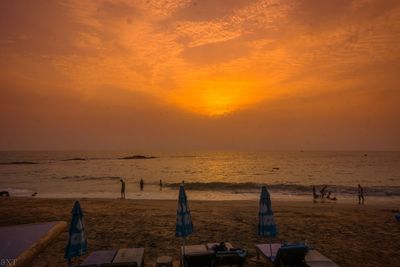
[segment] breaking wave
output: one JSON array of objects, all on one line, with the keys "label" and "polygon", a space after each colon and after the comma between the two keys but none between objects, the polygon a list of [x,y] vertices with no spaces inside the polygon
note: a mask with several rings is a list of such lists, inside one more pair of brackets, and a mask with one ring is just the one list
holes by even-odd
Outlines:
[{"label": "breaking wave", "polygon": [[[245,183],[210,182],[209,183],[199,182],[195,182],[191,183],[185,183],[185,187],[187,190],[210,191],[229,191],[237,193],[258,192],[263,184],[247,182]],[[298,195],[305,195],[312,194],[313,185],[289,184],[272,184],[270,185],[266,185],[268,189],[273,192],[281,192]],[[372,186],[368,187],[364,187],[364,194],[372,196],[400,196],[400,186]],[[336,194],[341,194],[350,195],[357,194],[357,187],[330,185],[329,184],[326,190]],[[165,185],[166,186],[172,188],[177,188],[181,183],[170,183]],[[325,185],[315,185],[317,192]]]}]

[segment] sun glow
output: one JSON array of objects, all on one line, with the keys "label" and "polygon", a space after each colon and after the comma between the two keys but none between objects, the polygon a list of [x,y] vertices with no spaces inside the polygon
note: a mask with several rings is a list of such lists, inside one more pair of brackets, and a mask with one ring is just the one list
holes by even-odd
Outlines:
[{"label": "sun glow", "polygon": [[197,82],[195,86],[191,86],[192,89],[182,90],[172,98],[175,103],[185,109],[195,113],[210,116],[222,116],[234,112],[254,103],[260,101],[260,93],[256,94],[257,90],[255,84],[248,81],[232,81],[210,80],[208,81]]}]

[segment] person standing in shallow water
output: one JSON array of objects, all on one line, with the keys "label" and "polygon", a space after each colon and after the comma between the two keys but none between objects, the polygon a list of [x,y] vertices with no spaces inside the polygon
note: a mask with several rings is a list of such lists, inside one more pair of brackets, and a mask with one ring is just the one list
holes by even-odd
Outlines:
[{"label": "person standing in shallow water", "polygon": [[120,179],[121,185],[121,199],[125,199],[126,198],[125,195],[125,182],[122,178]]},{"label": "person standing in shallow water", "polygon": [[144,182],[142,178],[140,181],[140,190],[143,191],[144,187]]},{"label": "person standing in shallow water", "polygon": [[160,187],[160,191],[162,191],[163,183],[162,185],[162,180],[160,178],[160,184],[159,182]]},{"label": "person standing in shallow water", "polygon": [[359,183],[358,185],[358,192],[359,206],[360,204],[364,205],[364,198],[363,189]]},{"label": "person standing in shallow water", "polygon": [[316,201],[319,197],[320,196],[316,193],[316,189],[314,185],[313,188],[313,200],[314,204]]}]

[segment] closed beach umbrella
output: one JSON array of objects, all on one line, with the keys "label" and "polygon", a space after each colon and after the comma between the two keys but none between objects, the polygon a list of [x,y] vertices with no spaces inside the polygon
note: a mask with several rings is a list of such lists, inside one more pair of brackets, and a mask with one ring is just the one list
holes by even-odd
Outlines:
[{"label": "closed beach umbrella", "polygon": [[71,263],[71,259],[80,256],[87,253],[87,241],[84,224],[83,219],[83,214],[80,205],[79,201],[76,201],[72,210],[72,218],[69,231],[69,238],[65,253],[64,259],[68,259],[69,264]]},{"label": "closed beach umbrella", "polygon": [[272,208],[270,196],[266,187],[267,186],[263,186],[262,189],[260,197],[259,206],[259,214],[258,235],[261,237],[265,236],[269,236],[270,240],[270,241],[271,257],[272,255],[272,249],[271,240],[272,238],[277,236],[277,229],[274,218]]},{"label": "closed beach umbrella", "polygon": [[183,254],[185,254],[185,237],[193,233],[193,225],[192,223],[190,211],[187,203],[187,199],[184,186],[185,185],[181,184],[179,190],[179,195],[177,211],[176,226],[176,236],[179,237],[183,237]]}]

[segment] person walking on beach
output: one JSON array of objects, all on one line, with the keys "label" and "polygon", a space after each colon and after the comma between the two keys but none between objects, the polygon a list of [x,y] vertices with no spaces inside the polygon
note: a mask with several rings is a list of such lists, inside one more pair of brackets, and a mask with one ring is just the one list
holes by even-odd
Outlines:
[{"label": "person walking on beach", "polygon": [[162,180],[160,178],[160,184],[159,182],[160,187],[160,191],[162,191],[163,183],[162,185]]},{"label": "person walking on beach", "polygon": [[121,199],[125,199],[126,198],[125,195],[125,182],[122,178],[120,179],[121,185]]},{"label": "person walking on beach", "polygon": [[142,178],[140,181],[140,190],[143,191],[144,186],[144,182]]},{"label": "person walking on beach", "polygon": [[358,185],[358,192],[359,206],[360,204],[364,205],[364,198],[363,189],[359,183]]}]

